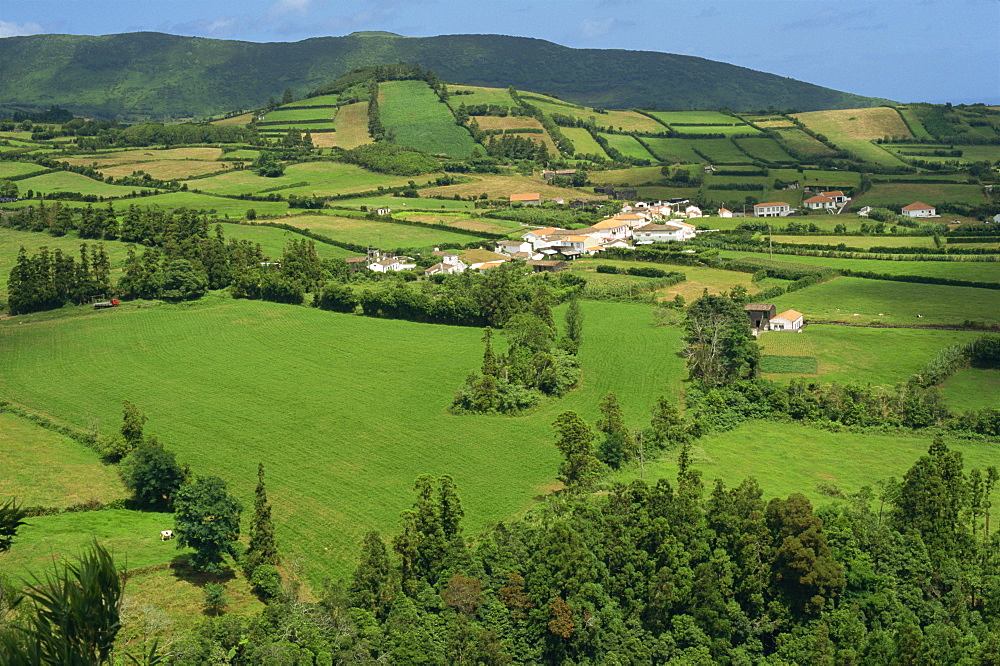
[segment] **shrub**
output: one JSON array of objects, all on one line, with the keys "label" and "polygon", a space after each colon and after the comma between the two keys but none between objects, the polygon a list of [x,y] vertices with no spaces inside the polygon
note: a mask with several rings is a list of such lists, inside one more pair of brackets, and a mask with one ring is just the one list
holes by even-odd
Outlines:
[{"label": "shrub", "polygon": [[280,574],[275,566],[270,564],[262,564],[257,566],[250,581],[254,591],[264,600],[266,601],[278,598],[282,590],[282,580]]}]

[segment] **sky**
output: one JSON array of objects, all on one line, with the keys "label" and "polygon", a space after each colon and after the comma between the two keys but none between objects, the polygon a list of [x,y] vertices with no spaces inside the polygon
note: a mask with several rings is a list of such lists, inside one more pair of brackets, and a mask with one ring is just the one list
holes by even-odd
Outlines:
[{"label": "sky", "polygon": [[1000,103],[1000,0],[701,0],[697,2],[670,0],[162,0],[30,0],[0,3],[0,38],[43,33],[98,34],[145,31],[260,42],[293,41],[322,36],[340,36],[363,30],[382,30],[413,37],[453,34],[502,34],[543,39],[569,47],[644,50],[697,56],[785,76],[840,90],[904,102]]}]

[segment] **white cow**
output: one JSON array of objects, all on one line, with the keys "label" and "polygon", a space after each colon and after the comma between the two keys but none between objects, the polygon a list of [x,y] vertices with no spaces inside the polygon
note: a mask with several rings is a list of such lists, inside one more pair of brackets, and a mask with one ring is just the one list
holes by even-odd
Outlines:
[{"label": "white cow", "polygon": [[161,540],[162,541],[168,540],[173,538],[173,534],[172,530],[164,530],[160,532]]}]

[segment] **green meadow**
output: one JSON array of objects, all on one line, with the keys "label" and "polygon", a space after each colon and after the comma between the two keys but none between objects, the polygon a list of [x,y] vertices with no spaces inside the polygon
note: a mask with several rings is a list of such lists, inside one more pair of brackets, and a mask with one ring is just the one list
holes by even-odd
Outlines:
[{"label": "green meadow", "polygon": [[608,141],[610,147],[616,149],[624,155],[630,157],[641,159],[655,159],[637,139],[629,135],[601,134],[602,137]]},{"label": "green meadow", "polygon": [[642,140],[660,160],[666,162],[697,163],[705,162],[704,158],[693,151],[692,140],[676,138],[657,138],[649,137]]},{"label": "green meadow", "polygon": [[46,170],[46,168],[34,163],[10,162],[0,162],[0,179],[5,179]]},{"label": "green meadow", "polygon": [[981,204],[988,202],[980,185],[925,182],[920,184],[898,183],[875,183],[871,188],[852,203],[858,206],[868,205],[873,207],[903,205],[919,201],[932,205],[948,202],[952,203]]},{"label": "green meadow", "polygon": [[576,155],[585,154],[591,154],[606,157],[604,149],[598,144],[589,131],[584,128],[575,128],[563,127],[559,130],[572,142]]},{"label": "green meadow", "polygon": [[711,162],[718,164],[746,164],[750,163],[750,158],[737,148],[731,139],[707,138],[709,139],[698,139],[688,140],[692,149],[704,154]]},{"label": "green meadow", "polygon": [[738,147],[753,157],[770,162],[795,162],[795,159],[785,151],[775,139],[767,137],[760,138],[739,138],[734,140]]},{"label": "green meadow", "polygon": [[[208,297],[194,304],[135,307],[128,304],[109,313],[74,307],[27,323],[0,321],[0,395],[83,429],[96,417],[105,431],[117,427],[122,399],[131,399],[150,417],[146,426],[197,473],[221,475],[249,508],[258,460],[265,463],[279,540],[287,557],[301,560],[310,580],[346,572],[365,530],[394,533],[399,513],[412,502],[412,481],[421,473],[454,475],[462,496],[468,533],[527,508],[534,497],[553,487],[558,460],[549,425],[562,410],[574,409],[593,422],[601,396],[616,391],[629,421],[644,422],[658,394],[678,396],[684,372],[678,328],[654,327],[649,306],[583,302],[582,384],[562,400],[547,401],[525,417],[453,416],[445,411],[457,389],[482,358],[481,330],[341,315],[308,308]],[[162,516],[139,514],[142,524],[123,521],[107,535],[127,541],[120,547],[131,561],[157,562],[137,540],[164,528]],[[67,531],[101,533],[84,521],[104,514],[62,517]],[[41,541],[33,552],[63,550],[59,535],[52,533],[53,546]]]},{"label": "green meadow", "polygon": [[338,103],[339,99],[339,94],[327,94],[301,99],[286,106],[291,107],[308,107],[334,105]]},{"label": "green meadow", "polygon": [[25,192],[30,189],[36,193],[52,194],[62,192],[75,192],[109,198],[118,198],[128,196],[143,189],[150,190],[156,189],[148,186],[141,187],[110,185],[75,173],[63,171],[57,171],[17,181],[18,189]]},{"label": "green meadow", "polygon": [[[667,125],[680,124],[700,124],[723,125],[744,124],[739,118],[716,111],[650,111],[646,113]],[[677,131],[688,131],[685,129]]]},{"label": "green meadow", "polygon": [[451,85],[448,89],[452,94],[448,101],[451,108],[456,109],[463,104],[467,106],[480,105],[490,105],[512,107],[517,106],[506,88],[495,88],[461,85]]},{"label": "green meadow", "polygon": [[693,125],[689,126],[677,125],[672,126],[674,130],[681,133],[698,135],[721,134],[726,136],[741,135],[749,134],[754,135],[760,134],[760,131],[749,125],[744,124],[740,125]]},{"label": "green meadow", "polygon": [[970,410],[976,410],[988,407],[1000,408],[1000,369],[989,369],[968,368],[960,370],[943,382],[940,388],[946,402],[953,411],[960,413]]},{"label": "green meadow", "polygon": [[[292,109],[279,109],[266,114],[264,123],[279,122],[289,122],[294,123],[295,121],[324,119],[325,120],[331,120],[336,113],[336,108],[316,107],[318,108]],[[270,126],[268,125],[261,125],[262,129]]]},{"label": "green meadow", "polygon": [[474,202],[447,198],[441,199],[429,198],[409,198],[381,196],[383,197],[363,197],[340,200],[331,202],[331,209],[343,208],[359,210],[363,207],[368,209],[389,208],[394,211],[421,210],[432,211],[443,210],[474,210]]},{"label": "green meadow", "polygon": [[446,243],[456,243],[463,244],[475,241],[475,236],[456,233],[430,228],[357,218],[341,217],[330,215],[303,215],[294,218],[288,222],[296,227],[309,229],[336,240],[363,245],[369,244],[383,249],[406,248],[428,248]]},{"label": "green meadow", "polygon": [[466,129],[457,125],[451,111],[423,81],[396,81],[380,84],[380,114],[382,123],[393,135],[393,142],[401,145],[415,147],[432,154],[444,153],[453,158],[465,158],[470,156],[476,144]]},{"label": "green meadow", "polygon": [[[699,470],[708,488],[719,478],[729,487],[734,487],[747,477],[755,477],[766,498],[787,496],[792,493],[803,493],[815,504],[822,505],[835,501],[829,493],[835,489],[844,495],[859,492],[864,485],[878,492],[878,483],[893,477],[900,479],[921,455],[926,455],[932,438],[904,433],[868,433],[834,432],[812,428],[795,422],[755,421],[746,423],[731,431],[711,434],[696,441],[692,449],[694,469]],[[664,477],[675,483],[677,451],[668,451],[645,464],[644,471],[632,468],[613,475],[608,481],[628,482],[643,475],[649,484]],[[966,469],[996,465],[995,444],[945,437],[949,448],[962,452]],[[994,502],[1000,500],[999,488],[994,494]]]},{"label": "green meadow", "polygon": [[271,178],[263,177],[250,170],[240,170],[187,182],[190,188],[213,194],[231,195],[279,190],[283,196],[292,193],[303,195],[313,194],[323,196],[375,190],[380,186],[386,187],[405,186],[410,178],[398,176],[389,176],[368,171],[356,165],[336,162],[319,161],[288,165],[283,176]]},{"label": "green meadow", "polygon": [[781,143],[785,144],[791,151],[801,154],[805,159],[824,157],[833,155],[835,151],[797,127],[793,129],[775,129]]},{"label": "green meadow", "polygon": [[841,244],[851,247],[867,249],[874,246],[889,247],[910,247],[931,248],[935,247],[933,236],[832,236],[810,235],[793,235],[785,236],[776,234],[770,237],[774,243],[808,244],[823,244],[835,246]]},{"label": "green meadow", "polygon": [[202,211],[215,211],[221,216],[244,217],[247,211],[252,209],[260,215],[284,215],[288,210],[288,203],[281,201],[257,201],[243,200],[190,192],[171,192],[128,201],[140,206],[157,206],[167,209],[187,208]]},{"label": "green meadow", "polygon": [[[247,240],[260,245],[264,255],[274,259],[280,259],[284,248],[290,240],[300,240],[306,238],[300,234],[282,229],[264,226],[256,226],[243,224],[223,223],[221,226],[226,239]],[[358,254],[340,247],[316,241],[315,246],[318,254],[323,259],[342,258]],[[295,227],[295,217],[286,221]]]}]

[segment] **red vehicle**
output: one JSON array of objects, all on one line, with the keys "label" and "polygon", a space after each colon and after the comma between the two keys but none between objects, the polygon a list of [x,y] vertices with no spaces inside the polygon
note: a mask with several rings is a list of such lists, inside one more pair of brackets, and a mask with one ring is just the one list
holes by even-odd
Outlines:
[{"label": "red vehicle", "polygon": [[109,301],[95,302],[93,305],[94,309],[102,309],[120,306],[120,302],[116,299],[112,299]]}]

